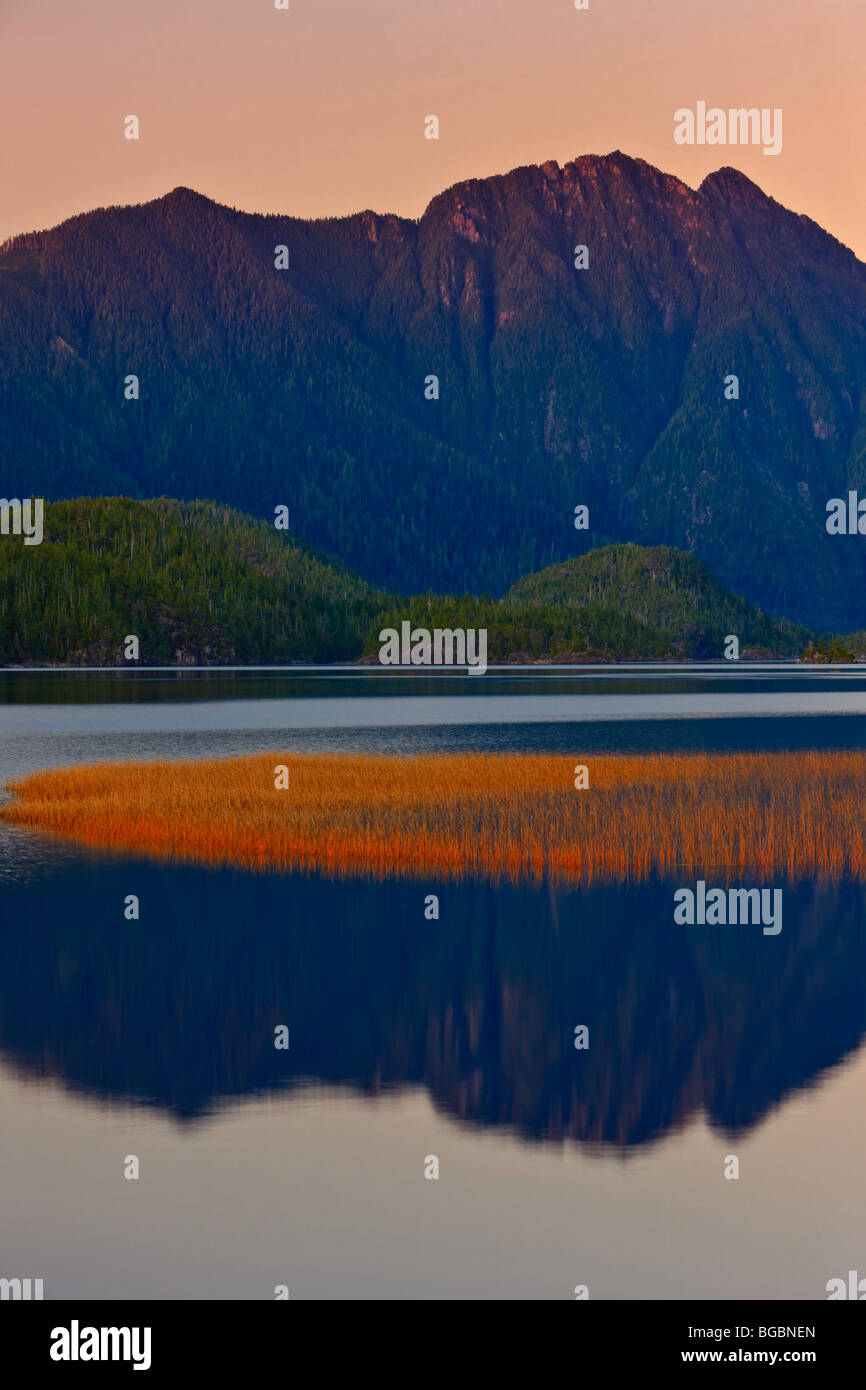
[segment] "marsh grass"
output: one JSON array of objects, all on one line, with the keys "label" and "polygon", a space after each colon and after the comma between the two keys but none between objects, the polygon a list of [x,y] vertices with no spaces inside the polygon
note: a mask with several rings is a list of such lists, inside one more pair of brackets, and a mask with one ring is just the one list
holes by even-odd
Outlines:
[{"label": "marsh grass", "polygon": [[[799,753],[579,756],[451,754],[406,757],[352,754],[268,754],[230,760],[121,762],[44,771],[7,784],[15,798],[0,808],[3,819],[109,847],[183,861],[314,871],[333,876],[404,877],[443,880],[472,876],[518,883],[546,879],[576,883],[599,879],[642,880],[654,874],[752,871],[759,876],[866,878],[863,802],[866,788],[866,752],[813,752]],[[590,789],[574,790],[574,766],[581,760],[589,765]],[[275,765],[289,766],[289,789],[274,789]]]}]

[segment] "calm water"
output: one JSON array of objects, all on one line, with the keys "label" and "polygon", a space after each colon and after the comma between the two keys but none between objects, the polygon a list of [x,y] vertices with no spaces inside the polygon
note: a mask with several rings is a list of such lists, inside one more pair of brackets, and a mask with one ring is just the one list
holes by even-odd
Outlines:
[{"label": "calm water", "polygon": [[[363,882],[154,864],[0,826],[0,1276],[43,1277],[47,1297],[270,1298],[281,1283],[297,1298],[565,1298],[585,1282],[592,1298],[824,1298],[827,1279],[863,1267],[866,1251],[862,1166],[866,1130],[866,889],[808,882],[786,888],[783,933],[765,938],[758,927],[676,927],[672,918],[673,882],[562,889]],[[866,673],[779,668],[630,668],[492,673],[482,678],[336,673],[0,673],[0,770],[4,779],[38,767],[126,757],[225,756],[262,749],[599,751],[609,749],[866,747]],[[141,921],[125,922],[122,902],[132,892],[141,898]],[[440,920],[424,920],[424,896],[440,895]],[[140,1158],[140,1181],[123,1179],[128,1154]],[[274,1050],[276,1025],[290,1028],[290,1050]],[[578,1024],[590,1027],[589,1051],[573,1047]],[[439,1181],[423,1178],[428,1154],[439,1157]],[[722,1177],[729,1154],[739,1157],[740,1180]]]}]

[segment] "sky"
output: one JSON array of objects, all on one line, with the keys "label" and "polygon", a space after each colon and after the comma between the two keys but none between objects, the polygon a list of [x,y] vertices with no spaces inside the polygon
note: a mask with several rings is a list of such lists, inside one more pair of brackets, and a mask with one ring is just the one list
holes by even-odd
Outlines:
[{"label": "sky", "polygon": [[[623,150],[695,185],[714,168],[733,164],[789,208],[809,215],[866,259],[866,196],[862,134],[866,121],[866,4],[861,0],[595,0],[579,11],[572,0],[290,0],[290,10],[276,10],[274,0],[0,0],[0,238],[47,227],[96,206],[147,201],[181,184],[243,210],[317,218],[371,209],[416,217],[440,190],[465,179],[506,172],[519,165]],[[765,156],[760,147],[675,144],[674,111],[702,102],[719,107],[782,108],[782,153]],[[140,140],[124,139],[124,117],[134,113],[140,120]],[[424,139],[425,116],[439,116],[439,140]]]}]

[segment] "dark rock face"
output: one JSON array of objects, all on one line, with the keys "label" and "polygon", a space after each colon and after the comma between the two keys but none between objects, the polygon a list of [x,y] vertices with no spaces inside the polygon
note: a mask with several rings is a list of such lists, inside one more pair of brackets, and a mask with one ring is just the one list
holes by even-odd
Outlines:
[{"label": "dark rock face", "polygon": [[[644,163],[618,153],[461,183],[435,197],[419,222],[371,213],[316,222],[237,213],[182,187],[150,205],[93,211],[46,233],[17,237],[0,255],[0,435],[6,496],[126,494],[216,498],[264,516],[289,503],[297,533],[388,588],[502,592],[522,574],[607,542],[669,543],[694,552],[727,585],[766,608],[822,628],[863,626],[866,537],[826,535],[826,501],[866,483],[866,266],[814,223],[783,208],[737,171],[721,168],[695,191]],[[141,400],[123,400],[127,374],[141,378]],[[577,503],[590,507],[589,531],[572,526]],[[727,375],[739,377],[739,400],[724,399]],[[289,247],[289,270],[273,266],[278,244]],[[439,400],[425,400],[425,378],[439,378]],[[588,247],[589,269],[575,269],[576,246]]]}]

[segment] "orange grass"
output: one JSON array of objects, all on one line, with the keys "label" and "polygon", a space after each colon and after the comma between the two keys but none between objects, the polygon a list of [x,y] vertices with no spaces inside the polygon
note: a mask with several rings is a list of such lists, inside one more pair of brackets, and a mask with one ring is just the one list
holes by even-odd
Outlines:
[{"label": "orange grass", "polygon": [[[863,803],[866,786],[866,752],[808,752],[804,753],[607,755],[587,758],[591,787],[578,792],[573,785],[576,756],[452,754],[407,757],[347,754],[268,754],[228,760],[107,763],[41,772],[7,784],[16,797],[0,809],[3,819],[110,847],[180,860],[317,871],[330,875],[451,879],[472,876],[505,881],[641,879],[673,868],[699,876],[726,868],[794,878],[815,875],[866,877]],[[280,763],[289,767],[289,789],[275,790],[274,769]]]}]

